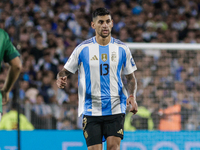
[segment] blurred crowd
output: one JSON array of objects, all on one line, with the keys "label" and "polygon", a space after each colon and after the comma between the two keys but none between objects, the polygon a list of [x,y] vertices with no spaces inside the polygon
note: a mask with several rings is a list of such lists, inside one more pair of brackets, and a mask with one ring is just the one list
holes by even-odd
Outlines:
[{"label": "blurred crowd", "polygon": [[[23,64],[23,69],[18,83],[10,94],[10,99],[19,97],[24,114],[29,107],[30,112],[28,117],[36,129],[57,129],[62,130],[81,129],[81,118],[77,118],[78,92],[78,77],[77,73],[69,77],[67,86],[63,89],[56,88],[56,75],[63,67],[75,47],[83,41],[95,35],[94,30],[90,27],[91,17],[91,12],[99,7],[105,7],[110,10],[114,24],[112,32],[113,37],[119,39],[123,42],[180,43],[200,43],[200,0],[0,0],[0,27],[8,32],[11,40],[20,53]],[[134,59],[138,69],[135,73],[138,83],[137,99],[140,111],[145,113],[138,113],[138,117],[127,114],[125,129],[130,130],[140,129],[171,130],[200,130],[200,92],[200,51],[170,50],[132,50]],[[7,63],[3,65],[0,75],[0,88],[2,87],[8,67]],[[3,107],[4,113],[9,111],[11,103]],[[169,126],[175,126],[178,128],[172,129],[166,128]],[[139,126],[136,123],[138,118],[140,119]]]}]

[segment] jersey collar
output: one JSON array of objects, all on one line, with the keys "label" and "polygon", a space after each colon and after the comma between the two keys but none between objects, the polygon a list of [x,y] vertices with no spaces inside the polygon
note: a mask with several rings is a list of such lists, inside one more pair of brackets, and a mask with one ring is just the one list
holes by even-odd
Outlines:
[{"label": "jersey collar", "polygon": [[[92,38],[93,40],[94,45],[96,42],[97,44],[95,36]],[[114,44],[112,43],[114,43],[114,38],[112,36],[111,39],[110,43]]]}]

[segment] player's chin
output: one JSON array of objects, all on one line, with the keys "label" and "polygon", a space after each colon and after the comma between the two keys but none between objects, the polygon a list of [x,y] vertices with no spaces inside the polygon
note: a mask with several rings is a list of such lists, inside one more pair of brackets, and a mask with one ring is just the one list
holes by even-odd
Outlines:
[{"label": "player's chin", "polygon": [[103,38],[107,38],[110,34],[110,33],[106,34],[101,34],[102,39]]}]

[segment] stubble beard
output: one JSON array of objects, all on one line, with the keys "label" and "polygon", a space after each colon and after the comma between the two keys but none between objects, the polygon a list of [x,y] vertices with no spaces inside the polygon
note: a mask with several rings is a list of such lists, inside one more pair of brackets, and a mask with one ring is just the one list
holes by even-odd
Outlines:
[{"label": "stubble beard", "polygon": [[97,32],[99,36],[102,36],[100,37],[104,38],[108,37],[111,33],[110,30],[107,35],[103,35],[102,31],[101,33]]}]

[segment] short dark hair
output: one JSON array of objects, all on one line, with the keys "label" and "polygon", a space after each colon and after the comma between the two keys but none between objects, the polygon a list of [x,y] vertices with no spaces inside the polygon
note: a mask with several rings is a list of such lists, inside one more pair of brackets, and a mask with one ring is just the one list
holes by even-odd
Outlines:
[{"label": "short dark hair", "polygon": [[110,12],[105,8],[97,8],[92,14],[92,20],[98,16],[101,16],[110,15]]}]

